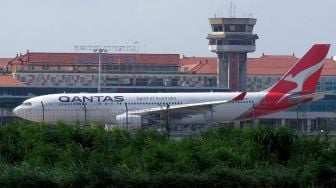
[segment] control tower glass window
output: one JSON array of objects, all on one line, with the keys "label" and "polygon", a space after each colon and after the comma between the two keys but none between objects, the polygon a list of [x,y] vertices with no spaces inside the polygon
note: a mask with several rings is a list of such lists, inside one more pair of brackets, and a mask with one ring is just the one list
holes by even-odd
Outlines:
[{"label": "control tower glass window", "polygon": [[245,25],[241,24],[233,24],[229,25],[225,25],[225,32],[245,32]]},{"label": "control tower glass window", "polygon": [[213,32],[222,32],[223,30],[223,25],[218,24],[214,24],[213,26],[212,24],[213,30]]},{"label": "control tower glass window", "polygon": [[253,30],[253,25],[247,25],[246,28],[246,32],[252,32]]},{"label": "control tower glass window", "polygon": [[217,45],[223,45],[223,40],[217,40]]},{"label": "control tower glass window", "polygon": [[[254,45],[254,41],[252,40],[224,40],[222,44],[220,45]],[[217,40],[217,45],[219,45],[218,42]]]}]

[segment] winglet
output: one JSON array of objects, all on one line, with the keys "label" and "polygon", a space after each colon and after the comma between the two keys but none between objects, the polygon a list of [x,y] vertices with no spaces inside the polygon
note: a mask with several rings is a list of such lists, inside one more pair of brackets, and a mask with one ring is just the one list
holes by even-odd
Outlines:
[{"label": "winglet", "polygon": [[239,95],[232,99],[234,101],[243,100],[246,94],[246,92],[243,92],[239,94]]}]

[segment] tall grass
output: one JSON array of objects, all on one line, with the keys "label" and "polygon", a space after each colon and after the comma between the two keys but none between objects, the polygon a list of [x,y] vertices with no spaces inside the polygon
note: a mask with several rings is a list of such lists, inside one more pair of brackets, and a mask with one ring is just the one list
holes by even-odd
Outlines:
[{"label": "tall grass", "polygon": [[60,122],[54,126],[43,124],[29,124],[18,121],[0,128],[0,182],[0,186],[6,187],[19,186],[49,187],[116,186],[127,187],[131,186],[144,187],[198,187],[209,186],[213,187],[234,186],[302,186],[336,186],[336,150],[334,141],[324,136],[298,136],[287,126],[275,129],[265,126],[241,129],[222,127],[212,129],[197,137],[187,137],[180,140],[170,139],[165,135],[149,130],[139,130],[133,135],[124,130],[117,129],[106,131],[98,127],[90,128],[81,128],[77,126],[70,126]]}]

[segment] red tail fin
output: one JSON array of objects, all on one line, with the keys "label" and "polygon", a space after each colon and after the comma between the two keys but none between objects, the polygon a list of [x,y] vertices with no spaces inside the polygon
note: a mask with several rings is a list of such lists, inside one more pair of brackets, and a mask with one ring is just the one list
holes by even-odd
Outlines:
[{"label": "red tail fin", "polygon": [[271,92],[286,93],[311,93],[315,92],[315,89],[318,81],[324,64],[324,60],[329,50],[330,44],[315,44],[298,62],[294,64],[286,74],[276,83],[272,87],[267,90]]},{"label": "red tail fin", "polygon": [[[260,116],[268,114],[274,112],[290,108],[300,103],[311,101],[315,98],[315,88],[320,77],[321,72],[324,64],[324,60],[328,52],[330,45],[328,44],[315,44],[298,62],[294,64],[286,74],[276,83],[270,88],[266,90],[267,94],[265,96],[254,109],[254,114],[251,113],[247,115],[248,119],[254,116]],[[296,95],[287,95],[289,94],[298,94]]]}]

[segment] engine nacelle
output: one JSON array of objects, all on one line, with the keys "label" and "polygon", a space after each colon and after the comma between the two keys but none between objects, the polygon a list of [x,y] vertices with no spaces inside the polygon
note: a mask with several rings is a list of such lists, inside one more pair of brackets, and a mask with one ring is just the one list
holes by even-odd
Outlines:
[{"label": "engine nacelle", "polygon": [[139,115],[131,115],[121,114],[116,116],[116,122],[117,126],[122,127],[126,127],[128,126],[130,128],[141,128],[142,120],[141,116]]}]

